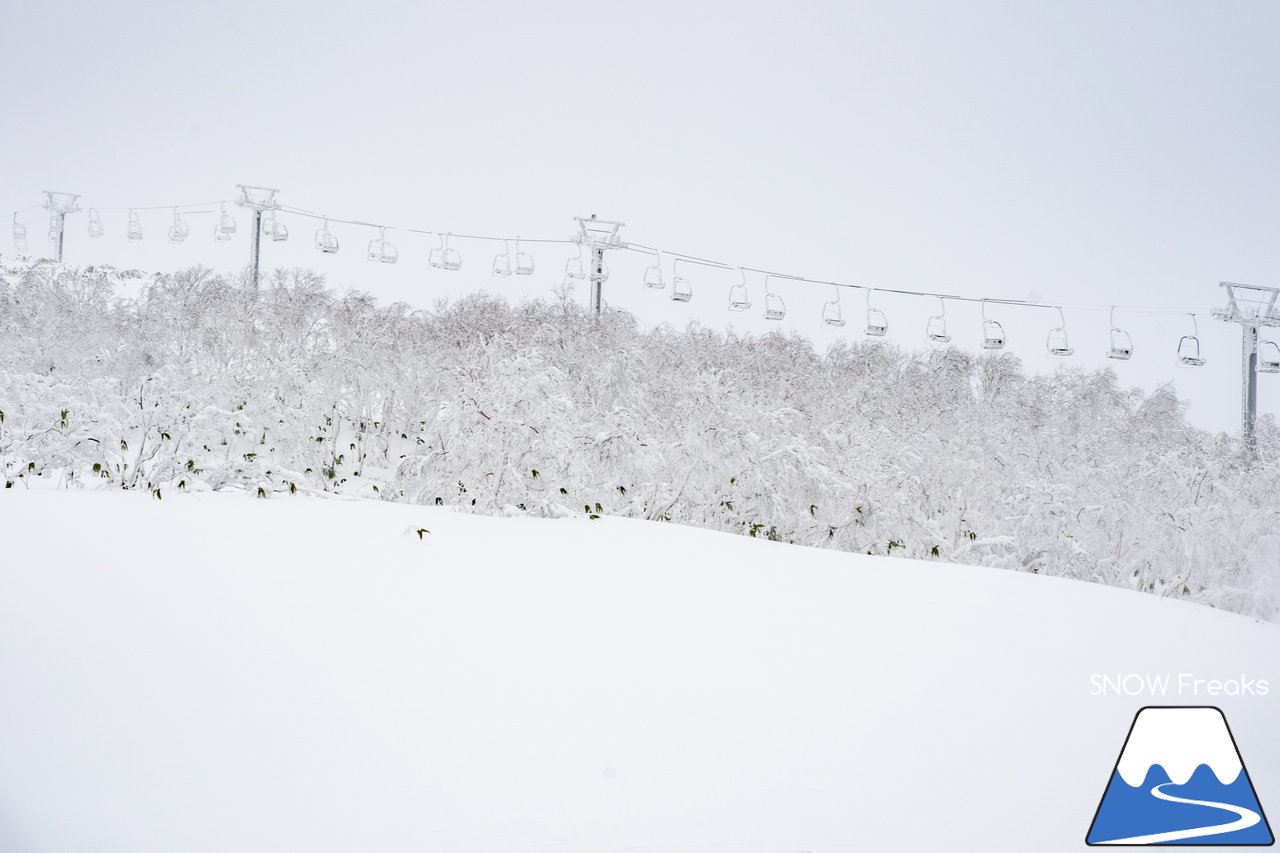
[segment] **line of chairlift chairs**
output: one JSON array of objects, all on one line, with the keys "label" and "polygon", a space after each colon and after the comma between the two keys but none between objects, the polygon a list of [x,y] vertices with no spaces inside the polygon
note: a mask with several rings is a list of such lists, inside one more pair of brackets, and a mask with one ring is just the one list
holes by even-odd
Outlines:
[{"label": "line of chairlift chairs", "polygon": [[[1197,319],[1190,313],[1194,332],[1181,338],[1177,350],[1178,364],[1189,367],[1203,366],[1207,361],[1201,353]],[[1130,360],[1134,350],[1131,335],[1115,324],[1115,308],[1111,307],[1109,344],[1106,357],[1117,360]],[[1062,307],[1056,307],[1059,323],[1048,331],[1045,350],[1053,357],[1068,357],[1076,352],[1069,342]],[[987,300],[981,300],[982,321],[982,349],[1002,350],[1007,340],[1002,323],[987,316]],[[889,329],[885,313],[871,304],[873,289],[865,288],[865,335],[883,338]],[[925,337],[932,343],[945,344],[952,340],[947,326],[946,299],[939,296],[940,312],[928,318]],[[1259,343],[1257,371],[1267,373],[1280,373],[1280,343],[1264,340]],[[672,301],[689,302],[692,297],[692,286],[688,279],[680,274],[679,263],[698,263],[678,257],[672,264]],[[728,309],[738,312],[751,308],[745,269],[739,268],[740,281],[730,287]],[[778,277],[767,273],[764,280],[765,298],[764,318],[771,320],[783,320],[786,311],[782,298],[769,289],[770,278]],[[840,286],[835,286],[835,298],[823,304],[821,318],[825,325],[840,328],[846,325],[840,297]],[[655,263],[644,270],[643,283],[646,288],[662,290],[666,286],[662,269],[662,252],[655,250]],[[581,257],[568,261],[565,274],[572,278],[581,278]]]},{"label": "line of chairlift chairs", "polygon": [[[495,277],[526,276],[534,272],[533,256],[522,250],[517,235],[512,253],[511,240],[503,239],[504,251],[494,256],[491,273]],[[463,267],[459,250],[449,245],[452,234],[442,234],[439,245],[429,250],[429,267],[455,272]],[[600,268],[590,270],[579,243],[577,255],[566,260],[565,279],[603,281],[609,277],[608,264],[602,260]],[[1177,349],[1178,364],[1189,367],[1204,366],[1196,316],[1192,313],[1193,333],[1181,337]],[[1116,325],[1114,306],[1110,314],[1110,342],[1106,357],[1117,360],[1130,360],[1134,351],[1131,335]],[[1074,355],[1074,348],[1070,346],[1061,307],[1057,308],[1059,324],[1048,331],[1045,350],[1054,358]],[[987,316],[987,300],[982,300],[982,349],[1003,350],[1007,340],[1002,324]],[[865,335],[883,338],[889,329],[886,314],[871,304],[872,289],[865,289]],[[398,248],[386,238],[386,227],[379,226],[379,236],[368,243],[367,259],[392,264],[398,262]],[[676,258],[672,265],[670,300],[686,304],[693,298],[692,282],[680,273],[679,263],[697,263],[684,258]],[[943,345],[952,339],[947,327],[946,300],[939,296],[940,311],[926,321],[926,340]],[[1280,342],[1260,340],[1257,371],[1267,373],[1280,373]],[[770,279],[784,276],[764,275],[765,303],[763,317],[778,322],[787,315],[784,299],[770,290]],[[740,281],[730,286],[729,310],[741,313],[751,308],[746,271],[739,267]],[[661,250],[655,250],[655,263],[644,270],[642,283],[647,290],[666,289]],[[845,327],[839,287],[835,287],[835,298],[823,304],[821,318],[826,326]],[[238,229],[234,217],[227,213],[223,202],[213,231],[216,242],[229,242]],[[272,209],[262,221],[262,234],[277,242],[289,240],[289,230]],[[315,247],[327,254],[337,253],[340,245],[325,216],[315,234]],[[183,243],[190,233],[189,226],[175,206],[167,236],[170,243]],[[125,233],[129,241],[142,241],[143,229],[138,211],[130,209]],[[89,208],[88,237],[101,238],[106,232],[98,209]],[[27,230],[13,215],[12,240],[19,251],[28,250]],[[56,238],[56,225],[51,225],[50,238]]]}]

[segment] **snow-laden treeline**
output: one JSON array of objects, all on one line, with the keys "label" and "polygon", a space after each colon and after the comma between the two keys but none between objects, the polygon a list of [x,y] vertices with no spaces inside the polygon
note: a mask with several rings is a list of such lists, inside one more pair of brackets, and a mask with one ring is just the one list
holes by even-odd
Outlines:
[{"label": "snow-laden treeline", "polygon": [[7,270],[0,282],[0,459],[6,487],[22,488],[42,478],[67,487],[100,486],[147,489],[159,499],[175,491],[240,487],[257,496],[321,489],[494,513],[619,515],[672,521],[814,546],[985,565],[1071,577],[1173,596],[1275,620],[1280,611],[1280,431],[1270,419],[1259,425],[1259,458],[1250,459],[1235,440],[1190,428],[1171,389],[1149,395],[1121,388],[1112,372],[1062,369],[1051,377],[1027,375],[1014,357],[941,349],[915,354],[857,339],[821,354],[797,336],[742,337],[698,327],[642,332],[625,313],[596,318],[569,301],[513,305],[487,295],[425,311],[332,292],[311,272],[278,272],[259,287],[198,269],[144,280],[138,298],[120,298],[121,274],[107,269],[76,271],[47,265]]}]

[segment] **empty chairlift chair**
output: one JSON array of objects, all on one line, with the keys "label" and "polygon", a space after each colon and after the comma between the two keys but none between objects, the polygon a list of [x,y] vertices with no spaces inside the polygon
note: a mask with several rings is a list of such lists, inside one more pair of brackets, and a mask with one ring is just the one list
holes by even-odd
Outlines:
[{"label": "empty chairlift chair", "polygon": [[370,241],[368,245],[367,256],[368,260],[384,263],[396,263],[398,259],[398,251],[394,244],[387,240],[385,235],[386,227],[379,227],[379,237]]},{"label": "empty chairlift chair", "polygon": [[106,233],[98,211],[96,208],[89,208],[88,235],[89,238],[101,238]]},{"label": "empty chairlift chair", "polygon": [[834,327],[843,327],[845,323],[842,313],[840,301],[840,291],[838,285],[835,288],[835,298],[831,301],[824,303],[822,310],[822,322],[826,325]]},{"label": "empty chairlift chair", "polygon": [[662,256],[660,250],[655,249],[655,261],[654,265],[646,267],[643,277],[644,285],[646,289],[659,290],[666,288],[662,273]]},{"label": "empty chairlift chair", "polygon": [[13,215],[12,237],[15,251],[27,251],[29,246],[26,227],[17,221],[17,214],[16,211]]},{"label": "empty chairlift chair", "polygon": [[1194,314],[1190,314],[1193,321],[1193,334],[1184,336],[1180,339],[1177,351],[1178,363],[1183,366],[1194,367],[1203,366],[1207,361],[1201,354],[1200,343],[1198,337],[1198,323]]},{"label": "empty chairlift chair", "polygon": [[995,320],[988,318],[986,314],[986,301],[985,298],[982,302],[983,333],[982,348],[989,350],[1002,350],[1006,343],[1006,337],[1002,324]]},{"label": "empty chairlift chair", "polygon": [[330,231],[328,224],[327,215],[323,220],[322,228],[315,231],[315,245],[322,253],[331,254],[338,253],[340,244],[337,236]]},{"label": "empty chairlift chair", "polygon": [[1273,341],[1263,340],[1259,342],[1257,371],[1261,373],[1280,373],[1280,345]]},{"label": "empty chairlift chair", "polygon": [[765,306],[764,317],[769,320],[778,321],[784,319],[786,312],[785,304],[780,296],[771,292],[769,288],[769,281],[770,277],[767,273],[765,280]]},{"label": "empty chairlift chair", "polygon": [[1110,315],[1110,344],[1106,357],[1117,360],[1129,360],[1133,352],[1133,347],[1131,337],[1129,333],[1117,327],[1114,321],[1115,309],[1113,305]]},{"label": "empty chairlift chair", "polygon": [[867,290],[866,295],[866,320],[865,335],[876,337],[884,337],[887,333],[888,324],[886,316],[881,310],[870,305],[870,296],[873,290]]},{"label": "empty chairlift chair", "polygon": [[460,270],[462,265],[460,253],[457,249],[449,246],[450,234],[440,235],[440,246],[432,249],[429,254],[429,266],[433,268],[454,271]]},{"label": "empty chairlift chair", "polygon": [[582,250],[582,246],[579,242],[577,256],[572,258],[567,259],[565,267],[565,280],[581,280],[585,278],[586,274]]},{"label": "empty chairlift chair", "polygon": [[534,262],[530,254],[521,250],[520,245],[520,239],[518,235],[515,239],[515,251],[514,274],[524,276],[531,275],[535,270]]},{"label": "empty chairlift chair", "polygon": [[509,242],[504,238],[504,252],[495,255],[492,267],[491,275],[497,277],[509,277],[512,273],[512,263]]},{"label": "empty chairlift chair", "polygon": [[691,283],[688,279],[680,275],[678,271],[678,265],[683,259],[677,258],[673,263],[672,290],[670,298],[675,302],[685,303],[690,302],[693,294]]},{"label": "empty chairlift chair", "polygon": [[1052,328],[1047,335],[1046,346],[1048,355],[1054,357],[1067,357],[1073,355],[1074,349],[1070,346],[1063,313],[1061,307],[1055,307],[1059,315],[1059,326]]},{"label": "empty chairlift chair", "polygon": [[128,214],[127,239],[131,241],[141,241],[143,238],[143,230],[139,215],[136,210],[130,210]]},{"label": "empty chairlift chair", "polygon": [[739,267],[739,271],[741,275],[741,281],[737,284],[731,286],[729,297],[729,310],[734,311],[744,311],[750,308],[751,304],[747,287],[746,271]]},{"label": "empty chairlift chair", "polygon": [[276,216],[276,211],[273,209],[270,214],[269,218],[263,220],[263,233],[270,237],[272,241],[280,242],[288,240],[289,233],[286,225],[278,220]]},{"label": "empty chairlift chair", "polygon": [[219,217],[215,225],[214,234],[214,238],[216,242],[229,242],[236,231],[237,226],[234,217],[227,213],[225,209],[225,203],[220,206]]},{"label": "empty chairlift chair", "polygon": [[947,329],[945,313],[945,300],[939,297],[941,309],[939,315],[935,315],[929,318],[926,328],[926,336],[929,341],[935,343],[948,343],[951,339]]},{"label": "empty chairlift chair", "polygon": [[189,227],[182,218],[176,207],[173,211],[173,219],[168,234],[168,241],[175,244],[184,242],[189,233]]}]

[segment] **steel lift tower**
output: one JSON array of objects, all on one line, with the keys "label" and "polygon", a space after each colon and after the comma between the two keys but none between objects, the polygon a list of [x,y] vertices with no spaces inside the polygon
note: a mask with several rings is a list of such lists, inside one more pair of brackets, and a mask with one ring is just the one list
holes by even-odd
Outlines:
[{"label": "steel lift tower", "polygon": [[1227,306],[1214,310],[1213,314],[1217,319],[1240,324],[1242,328],[1242,437],[1251,449],[1255,446],[1254,432],[1257,414],[1257,372],[1276,372],[1273,360],[1267,359],[1261,366],[1259,362],[1259,328],[1264,327],[1280,327],[1280,312],[1277,308],[1277,298],[1280,288],[1256,286],[1223,281],[1219,284],[1227,293]]},{"label": "steel lift tower", "polygon": [[236,204],[253,210],[253,226],[251,230],[251,252],[250,261],[253,283],[256,287],[259,281],[260,255],[262,229],[262,215],[264,211],[276,209],[277,205],[275,197],[279,190],[271,188],[243,185],[237,185],[242,195]]},{"label": "steel lift tower", "polygon": [[77,212],[81,209],[77,204],[79,194],[45,191],[46,200],[43,208],[50,212],[49,238],[55,243],[55,255],[58,263],[62,263],[63,257],[65,222],[66,214]]}]

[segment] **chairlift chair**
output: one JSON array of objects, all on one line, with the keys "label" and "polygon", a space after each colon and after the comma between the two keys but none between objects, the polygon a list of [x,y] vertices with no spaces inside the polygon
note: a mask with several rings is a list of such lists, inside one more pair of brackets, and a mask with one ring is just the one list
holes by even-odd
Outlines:
[{"label": "chairlift chair", "polygon": [[672,290],[670,297],[672,301],[684,303],[690,302],[693,294],[692,288],[691,284],[687,278],[681,276],[678,271],[678,265],[683,259],[677,258],[673,263]]},{"label": "chairlift chair", "polygon": [[941,309],[941,314],[930,317],[927,323],[926,330],[926,335],[928,340],[935,343],[948,343],[952,339],[947,330],[945,311],[945,300],[939,297]]},{"label": "chairlift chair", "polygon": [[740,283],[731,286],[729,297],[729,309],[733,311],[744,311],[750,308],[751,304],[747,288],[746,271],[739,267],[739,271],[741,275],[741,279]]},{"label": "chairlift chair", "polygon": [[229,242],[236,230],[237,225],[235,219],[225,211],[225,204],[220,205],[220,214],[214,230],[214,238],[216,242]]},{"label": "chairlift chair", "polygon": [[887,333],[888,324],[886,315],[879,309],[875,308],[870,305],[870,296],[872,289],[866,292],[866,322],[865,333],[867,336],[880,337],[884,337]]},{"label": "chairlift chair", "polygon": [[765,284],[765,308],[764,315],[765,319],[777,321],[784,319],[786,312],[785,303],[779,295],[772,293],[769,289],[769,282],[770,276],[766,273]]},{"label": "chairlift chair", "polygon": [[512,273],[512,268],[509,242],[504,238],[504,251],[496,255],[494,259],[491,274],[496,277],[509,277]]},{"label": "chairlift chair", "polygon": [[1106,354],[1108,358],[1119,360],[1129,360],[1133,352],[1133,347],[1131,337],[1128,332],[1117,327],[1114,321],[1115,309],[1113,305],[1110,316],[1110,346]]},{"label": "chairlift chair", "polygon": [[329,230],[327,216],[323,220],[322,228],[315,232],[315,245],[322,253],[331,254],[337,253],[340,245],[337,236]]},{"label": "chairlift chair", "polygon": [[20,224],[17,220],[17,214],[16,211],[13,215],[12,237],[15,249],[18,251],[27,251],[29,247],[27,236],[27,231],[24,225]]},{"label": "chairlift chair", "polygon": [[535,270],[534,262],[530,254],[521,250],[520,245],[520,239],[518,235],[515,239],[515,259],[514,274],[524,276],[531,275]]},{"label": "chairlift chair", "polygon": [[1280,373],[1280,345],[1274,341],[1264,340],[1259,343],[1257,372],[1262,373]]},{"label": "chairlift chair", "polygon": [[662,256],[660,250],[655,249],[655,264],[646,268],[644,272],[643,281],[646,289],[660,290],[665,288],[665,282],[662,275]]},{"label": "chairlift chair", "polygon": [[177,208],[173,209],[173,221],[168,233],[168,241],[175,244],[184,242],[189,233],[189,226],[182,218]]},{"label": "chairlift chair", "polygon": [[277,219],[275,210],[273,209],[270,214],[269,218],[263,220],[263,232],[273,241],[279,242],[288,240],[289,233],[286,225]]},{"label": "chairlift chair", "polygon": [[838,285],[835,289],[835,299],[824,303],[822,310],[822,322],[826,325],[836,327],[843,327],[845,324],[840,303],[840,291]]},{"label": "chairlift chair", "polygon": [[136,210],[130,210],[128,214],[127,239],[131,241],[141,241],[143,238],[143,230],[139,215]]},{"label": "chairlift chair", "polygon": [[989,350],[1002,350],[1006,343],[1006,337],[1002,324],[986,316],[986,301],[985,298],[982,302],[983,332],[982,348]]},{"label": "chairlift chair", "polygon": [[1193,334],[1182,337],[1179,342],[1177,353],[1179,363],[1184,366],[1194,367],[1203,366],[1207,360],[1201,355],[1200,343],[1198,337],[1198,323],[1194,314],[1190,314],[1193,321]]},{"label": "chairlift chair", "polygon": [[105,230],[98,211],[96,208],[89,208],[88,235],[89,238],[100,238],[104,236]]},{"label": "chairlift chair", "polygon": [[578,256],[567,259],[565,269],[565,278],[571,280],[580,280],[586,277],[584,261],[582,254],[582,244],[578,243]]},{"label": "chairlift chair", "polygon": [[429,267],[451,271],[456,271],[460,269],[462,264],[459,250],[448,245],[451,234],[440,235],[440,246],[431,250],[429,254]]},{"label": "chairlift chair", "polygon": [[1074,350],[1069,344],[1068,336],[1065,327],[1065,320],[1061,307],[1056,307],[1059,314],[1059,326],[1052,328],[1048,333],[1046,341],[1047,354],[1054,357],[1067,357],[1073,355]]},{"label": "chairlift chair", "polygon": [[379,227],[379,238],[369,241],[367,254],[368,260],[384,263],[396,263],[398,259],[398,252],[394,244],[385,238],[386,227]]}]

